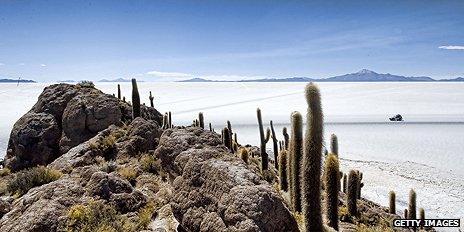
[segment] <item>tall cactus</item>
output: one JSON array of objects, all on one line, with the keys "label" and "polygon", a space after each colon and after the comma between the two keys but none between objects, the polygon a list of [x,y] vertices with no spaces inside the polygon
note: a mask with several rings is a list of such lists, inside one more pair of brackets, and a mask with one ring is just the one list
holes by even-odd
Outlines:
[{"label": "tall cactus", "polygon": [[409,193],[409,197],[408,212],[408,219],[416,219],[416,193],[412,188]]},{"label": "tall cactus", "polygon": [[282,150],[278,156],[278,161],[279,165],[278,166],[280,185],[281,190],[286,191],[288,191],[288,186],[287,163],[287,152],[286,150]]},{"label": "tall cactus", "polygon": [[122,100],[121,99],[121,93],[120,84],[118,84],[117,87],[117,93],[118,99]]},{"label": "tall cactus", "polygon": [[422,229],[425,219],[425,210],[423,208],[419,208],[419,218],[421,221],[421,227]]},{"label": "tall cactus", "polygon": [[168,128],[172,128],[173,127],[172,120],[172,115],[170,110],[168,113]]},{"label": "tall cactus", "polygon": [[200,126],[203,130],[204,128],[204,117],[202,112],[200,112],[199,115],[199,128]]},{"label": "tall cactus", "polygon": [[330,143],[331,153],[332,153],[337,156],[338,156],[338,139],[336,135],[334,134],[332,134],[331,137],[331,145]]},{"label": "tall cactus", "polygon": [[358,181],[357,185],[358,183],[357,195],[357,199],[361,199],[361,190],[364,185],[364,183],[362,183],[363,175],[363,173],[358,171]]},{"label": "tall cactus", "polygon": [[212,125],[213,124],[209,123],[209,129],[212,133],[213,130]]},{"label": "tall cactus", "polygon": [[274,161],[275,167],[277,171],[278,169],[278,141],[276,137],[276,135],[273,124],[273,122],[271,119],[270,124],[271,130],[273,143]]},{"label": "tall cactus", "polygon": [[348,177],[347,200],[346,199],[347,204],[348,214],[351,216],[356,216],[357,214],[357,191],[358,175],[357,171],[353,170],[352,169],[349,173]]},{"label": "tall cactus", "polygon": [[265,137],[263,125],[262,120],[261,111],[258,107],[257,111],[257,115],[259,128],[260,136],[260,143],[261,163],[261,170],[263,170],[263,171],[268,169],[268,155],[266,151],[266,144],[268,141],[270,136],[270,132],[271,131],[267,130],[267,134]]},{"label": "tall cactus", "polygon": [[347,192],[347,176],[345,173],[343,176],[343,187],[342,188],[344,193],[346,194]]},{"label": "tall cactus", "polygon": [[306,126],[307,125],[305,137],[304,150],[304,154],[302,170],[303,186],[303,198],[305,226],[307,232],[318,231],[323,231],[321,204],[321,198],[320,194],[321,190],[321,163],[322,155],[323,133],[323,115],[319,90],[313,83],[309,83],[305,89],[306,100],[308,105]]},{"label": "tall cactus", "polygon": [[133,119],[134,119],[141,116],[140,105],[140,98],[138,90],[137,83],[135,78],[133,78],[132,81],[132,103]]},{"label": "tall cactus", "polygon": [[154,97],[153,98],[152,93],[150,90],[149,95],[150,105],[153,109],[154,105],[154,101],[153,103]]},{"label": "tall cactus", "polygon": [[230,130],[226,127],[224,127],[223,132],[223,141],[225,146],[230,150],[232,150],[232,146],[231,137],[229,131]]},{"label": "tall cactus", "polygon": [[301,168],[303,152],[303,129],[302,117],[299,112],[296,111],[291,114],[291,134],[290,151],[292,155],[291,160],[291,179],[292,185],[290,191],[292,207],[295,212],[301,212],[302,208],[302,204],[301,191],[302,187],[301,178]]},{"label": "tall cactus", "polygon": [[389,194],[389,213],[392,214],[396,214],[396,195],[394,191],[390,191]]},{"label": "tall cactus", "polygon": [[326,194],[326,198],[327,220],[329,226],[338,231],[338,195],[340,183],[339,178],[340,175],[338,158],[334,154],[329,154],[325,161],[325,184],[326,188],[325,190]]},{"label": "tall cactus", "polygon": [[285,126],[282,130],[282,131],[284,138],[284,149],[288,150],[289,148],[289,134],[287,133],[287,129]]}]

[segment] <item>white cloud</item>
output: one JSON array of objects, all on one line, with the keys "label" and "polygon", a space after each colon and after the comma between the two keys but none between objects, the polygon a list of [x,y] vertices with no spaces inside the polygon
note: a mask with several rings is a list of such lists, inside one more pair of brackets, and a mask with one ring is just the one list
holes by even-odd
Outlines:
[{"label": "white cloud", "polygon": [[193,75],[192,74],[176,72],[168,72],[154,71],[150,71],[145,74],[154,76],[158,77],[167,78],[178,78],[193,77]]},{"label": "white cloud", "polygon": [[22,66],[26,65],[24,64],[26,63],[20,63],[17,65]]},{"label": "white cloud", "polygon": [[4,63],[0,63],[0,66],[4,66],[5,64]]},{"label": "white cloud", "polygon": [[46,67],[48,65],[44,64],[39,65],[42,67]]},{"label": "white cloud", "polygon": [[446,46],[439,46],[438,48],[442,49],[451,50],[464,50],[464,46],[448,45]]}]

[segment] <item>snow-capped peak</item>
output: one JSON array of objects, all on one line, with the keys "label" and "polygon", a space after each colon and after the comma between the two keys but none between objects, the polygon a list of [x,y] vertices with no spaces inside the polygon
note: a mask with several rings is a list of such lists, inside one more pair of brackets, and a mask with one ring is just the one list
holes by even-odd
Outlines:
[{"label": "snow-capped peak", "polygon": [[359,74],[376,74],[376,72],[366,69],[363,69],[358,72],[356,73]]}]

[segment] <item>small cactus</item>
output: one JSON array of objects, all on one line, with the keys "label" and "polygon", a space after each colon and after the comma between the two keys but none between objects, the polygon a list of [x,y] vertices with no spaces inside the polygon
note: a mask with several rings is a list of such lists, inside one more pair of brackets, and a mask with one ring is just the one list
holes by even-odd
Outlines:
[{"label": "small cactus", "polygon": [[291,135],[290,150],[292,155],[291,162],[291,172],[292,184],[290,192],[292,207],[295,212],[301,212],[301,208],[302,204],[301,199],[301,173],[302,153],[303,140],[302,119],[302,115],[296,111],[291,114],[291,130],[292,137]]},{"label": "small cactus", "polygon": [[287,165],[287,152],[286,150],[282,150],[278,156],[278,160],[279,166],[278,164],[279,169],[278,170],[279,172],[280,188],[283,191],[288,191],[288,184]]},{"label": "small cactus", "polygon": [[421,227],[422,229],[425,219],[425,210],[423,208],[419,208],[419,218],[421,221]]},{"label": "small cactus", "polygon": [[336,135],[334,134],[332,134],[331,137],[331,145],[330,143],[331,153],[332,153],[337,156],[338,156],[338,140]]},{"label": "small cactus", "polygon": [[121,99],[121,93],[120,84],[118,84],[117,87],[117,95],[118,99],[122,100]]},{"label": "small cactus", "polygon": [[209,123],[209,129],[212,133],[213,130],[212,125],[213,124]]},{"label": "small cactus", "polygon": [[404,219],[407,219],[408,217],[408,210],[406,209],[404,209]]},{"label": "small cactus", "polygon": [[241,148],[239,151],[240,157],[244,162],[248,164],[248,156],[249,158],[248,150],[245,148]]},{"label": "small cactus", "polygon": [[229,132],[232,136],[233,133],[231,125],[231,123],[228,119],[227,124],[227,126],[229,130]]},{"label": "small cactus", "polygon": [[337,231],[338,231],[338,195],[340,183],[339,178],[340,175],[338,158],[333,154],[329,154],[325,161],[325,182],[326,190],[325,188],[326,196],[326,202],[325,200],[326,205],[327,215],[326,213],[328,225]]},{"label": "small cactus", "polygon": [[361,190],[364,185],[364,183],[362,183],[363,175],[363,173],[358,171],[358,181],[357,185],[358,183],[357,195],[357,199],[361,199]]},{"label": "small cactus", "polygon": [[287,133],[287,129],[285,126],[282,130],[282,131],[284,138],[284,149],[288,150],[289,148],[289,134]]},{"label": "small cactus", "polygon": [[141,116],[140,105],[140,98],[138,90],[137,83],[135,78],[133,78],[132,81],[132,107],[133,119],[134,119]]},{"label": "small cactus", "polygon": [[396,214],[396,195],[394,191],[390,191],[389,196],[389,213],[392,214]]},{"label": "small cactus", "polygon": [[356,216],[357,214],[357,193],[358,179],[358,175],[357,171],[351,170],[349,173],[348,177],[347,200],[346,199],[347,204],[348,214],[351,216]]},{"label": "small cactus", "polygon": [[168,128],[172,128],[173,127],[172,120],[172,115],[170,110],[168,113]]},{"label": "small cactus", "polygon": [[276,135],[273,124],[273,122],[271,119],[270,124],[271,129],[273,144],[274,160],[274,162],[276,170],[278,170],[278,141],[276,137]]},{"label": "small cactus", "polygon": [[153,109],[154,105],[154,101],[153,103],[154,97],[153,98],[152,93],[150,90],[149,95],[150,105]]},{"label": "small cactus", "polygon": [[265,137],[262,121],[261,111],[258,107],[257,111],[257,115],[259,128],[260,134],[260,143],[261,163],[261,170],[267,170],[268,168],[268,155],[266,151],[266,143],[268,142],[270,135],[270,131],[268,128],[267,133]]},{"label": "small cactus", "polygon": [[321,164],[322,156],[323,134],[323,115],[319,90],[313,83],[309,83],[305,89],[305,93],[307,104],[308,104],[306,124],[307,125],[304,146],[304,154],[302,170],[302,175],[303,181],[302,185],[303,193],[303,199],[305,228],[307,232],[318,231],[323,231],[322,215],[321,208],[321,198],[320,194],[321,190]]},{"label": "small cactus", "polygon": [[168,115],[166,112],[163,116],[163,127],[161,128],[165,129],[169,128],[167,127],[168,121]]},{"label": "small cactus", "polygon": [[204,128],[204,117],[202,112],[200,112],[199,115],[199,128],[200,126],[203,130]]},{"label": "small cactus", "polygon": [[125,101],[126,103],[126,99],[124,95],[122,99],[124,103]]},{"label": "small cactus", "polygon": [[412,188],[409,193],[409,197],[408,212],[408,219],[416,219],[416,193]]}]

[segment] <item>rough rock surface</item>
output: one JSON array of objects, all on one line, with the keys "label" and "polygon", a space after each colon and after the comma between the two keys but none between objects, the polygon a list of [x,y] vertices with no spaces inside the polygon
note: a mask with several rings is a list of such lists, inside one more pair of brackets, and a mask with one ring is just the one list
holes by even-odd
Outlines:
[{"label": "rough rock surface", "polygon": [[[46,87],[40,96],[37,102],[28,113],[23,116],[15,123],[11,133],[6,156],[5,157],[5,164],[13,170],[17,170],[36,165],[46,165],[62,154],[66,153],[73,147],[78,145],[94,136],[99,132],[107,128],[111,125],[122,125],[122,123],[131,121],[132,108],[129,104],[121,101],[114,97],[94,88],[87,88],[76,85],[62,84],[57,84]],[[142,117],[156,121],[159,126],[162,122],[162,115],[155,109],[141,105]]]},{"label": "rough rock surface", "polygon": [[288,210],[278,192],[265,182],[255,173],[251,171],[241,159],[231,155],[221,143],[217,134],[194,127],[183,128],[178,128],[166,130],[161,137],[159,145],[155,153],[165,165],[177,167],[174,171],[178,175],[173,184],[173,199],[172,203],[174,214],[184,229],[188,231],[299,231],[295,220]]}]

